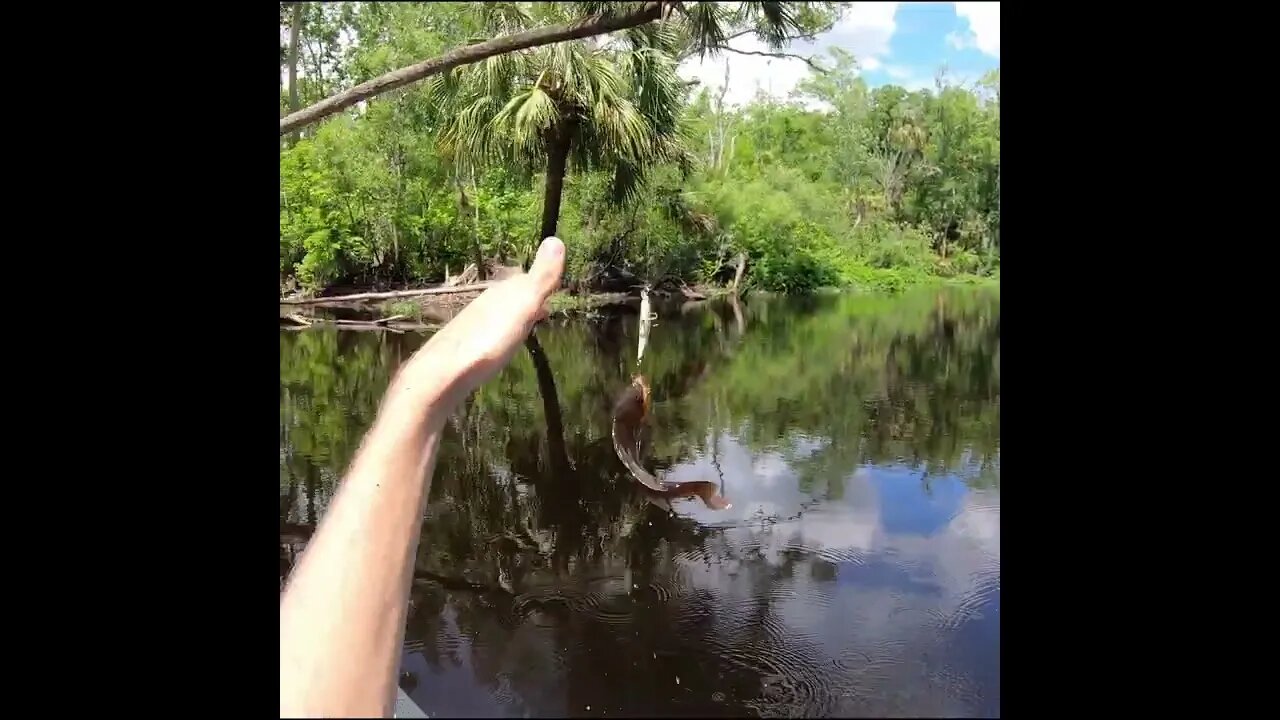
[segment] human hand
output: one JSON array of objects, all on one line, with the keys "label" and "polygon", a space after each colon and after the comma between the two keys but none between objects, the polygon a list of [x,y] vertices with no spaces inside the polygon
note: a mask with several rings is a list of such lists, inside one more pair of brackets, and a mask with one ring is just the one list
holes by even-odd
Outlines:
[{"label": "human hand", "polygon": [[421,408],[439,401],[448,413],[468,394],[505,366],[528,335],[536,322],[546,316],[545,301],[558,289],[563,271],[565,255],[564,245],[557,237],[548,237],[543,242],[528,273],[509,278],[487,289],[417,351],[401,370],[388,394],[410,398],[409,404]]}]

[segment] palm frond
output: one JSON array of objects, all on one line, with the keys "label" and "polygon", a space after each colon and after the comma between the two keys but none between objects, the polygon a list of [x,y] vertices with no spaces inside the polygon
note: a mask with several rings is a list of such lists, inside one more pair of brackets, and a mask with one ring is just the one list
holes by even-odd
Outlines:
[{"label": "palm frond", "polygon": [[517,61],[511,53],[492,56],[477,64],[474,72],[477,74],[479,83],[487,95],[496,97],[502,96],[514,73]]},{"label": "palm frond", "polygon": [[[433,100],[447,98],[450,103],[440,136],[442,149],[473,162],[501,161],[511,168],[529,169],[532,163],[545,163],[547,145],[553,131],[570,136],[570,162],[578,170],[605,169],[611,173],[610,196],[616,202],[634,202],[643,188],[648,171],[663,165],[675,165],[687,177],[696,161],[682,116],[688,89],[679,75],[677,57],[689,44],[691,14],[695,31],[712,42],[722,42],[733,11],[725,3],[687,3],[677,6],[686,21],[650,23],[619,34],[615,42],[573,41],[549,45],[487,59],[429,84],[427,95]],[[486,28],[529,20],[544,25],[556,16],[581,17],[592,13],[633,12],[640,3],[612,2],[534,3],[516,13],[514,3],[484,10]]]},{"label": "palm frond", "polygon": [[592,108],[592,121],[598,130],[604,146],[610,154],[634,163],[643,164],[652,154],[652,129],[643,114],[630,100],[622,99],[618,102],[599,104]]},{"label": "palm frond", "polygon": [[649,48],[661,51],[673,56],[677,55],[683,50],[687,39],[681,24],[673,23],[649,23],[638,27],[630,28],[623,32],[622,36],[632,49]]},{"label": "palm frond", "polygon": [[619,205],[628,204],[637,200],[643,187],[644,174],[640,166],[634,163],[623,161],[615,164],[609,190],[611,202]]},{"label": "palm frond", "polygon": [[496,129],[501,129],[510,140],[513,148],[518,155],[535,155],[541,151],[545,131],[552,127],[558,121],[558,113],[556,103],[546,91],[539,87],[534,86],[512,98],[497,114],[493,119],[492,124]]},{"label": "palm frond", "polygon": [[447,112],[448,108],[451,104],[458,89],[460,73],[456,69],[428,77],[422,87],[422,94],[427,103],[431,105],[435,111],[442,114]]},{"label": "palm frond", "polygon": [[498,101],[495,97],[483,96],[468,98],[454,114],[451,121],[447,123],[441,134],[441,145],[446,154],[455,157],[462,155],[472,155],[477,161],[487,159],[499,154],[494,131],[494,114],[499,111]]},{"label": "palm frond", "polygon": [[630,76],[634,94],[634,102],[658,132],[666,132],[674,128],[685,101],[688,90],[678,73],[675,61],[666,53],[646,48],[627,53],[622,59],[622,65]]},{"label": "palm frond", "polygon": [[776,50],[785,47],[790,36],[799,32],[799,13],[802,8],[800,4],[792,2],[781,2],[777,0],[763,0],[765,1],[744,3],[745,7],[757,9],[759,15],[756,25],[757,36],[761,38],[770,49]]},{"label": "palm frond", "polygon": [[618,68],[611,58],[604,53],[594,53],[590,60],[594,90],[598,98],[621,97],[627,93],[627,84],[622,75],[618,72]]},{"label": "palm frond", "polygon": [[642,6],[644,2],[609,1],[588,1],[555,3],[567,6],[576,14],[580,16],[587,16],[599,14],[608,16],[626,12],[634,12]]},{"label": "palm frond", "polygon": [[705,58],[709,50],[724,45],[727,41],[726,29],[732,12],[719,3],[711,2],[699,2],[682,5],[685,19],[684,24],[690,40],[697,49],[700,58]]},{"label": "palm frond", "polygon": [[589,80],[591,68],[585,45],[580,42],[567,42],[558,44],[552,56],[550,69],[557,80],[555,88],[559,96],[566,98],[574,98],[575,103],[589,105],[594,101],[594,93]]},{"label": "palm frond", "polygon": [[527,29],[534,24],[533,19],[524,7],[525,3],[513,2],[486,2],[478,4],[482,24],[486,29],[495,34],[507,34]]}]

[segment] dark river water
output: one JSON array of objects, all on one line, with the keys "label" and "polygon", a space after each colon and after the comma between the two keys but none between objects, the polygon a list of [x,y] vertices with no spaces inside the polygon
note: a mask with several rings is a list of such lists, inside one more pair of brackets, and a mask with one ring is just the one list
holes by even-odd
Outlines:
[{"label": "dark river water", "polygon": [[[851,715],[994,717],[1000,709],[1000,358],[998,290],[923,290],[895,298],[848,296],[660,307],[640,368],[652,387],[651,446],[641,464],[667,479],[715,481],[733,507],[716,512],[696,498],[651,502],[618,459],[609,436],[612,402],[636,371],[638,317],[633,310],[587,320],[551,321],[536,330],[553,383],[540,382],[530,354],[522,349],[505,372],[474,394],[446,427],[420,545],[401,668],[401,686],[430,716]],[[280,332],[281,577],[316,522],[370,423],[392,372],[425,340],[425,335],[312,329]]]}]

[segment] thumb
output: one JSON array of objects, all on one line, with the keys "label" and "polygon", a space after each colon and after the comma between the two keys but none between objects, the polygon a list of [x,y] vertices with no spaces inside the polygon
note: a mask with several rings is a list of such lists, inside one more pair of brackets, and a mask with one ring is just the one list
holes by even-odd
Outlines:
[{"label": "thumb", "polygon": [[565,254],[565,248],[563,242],[555,236],[550,236],[544,240],[537,252],[534,262],[531,267],[529,273],[535,285],[544,298],[555,292],[559,287],[564,268]]}]

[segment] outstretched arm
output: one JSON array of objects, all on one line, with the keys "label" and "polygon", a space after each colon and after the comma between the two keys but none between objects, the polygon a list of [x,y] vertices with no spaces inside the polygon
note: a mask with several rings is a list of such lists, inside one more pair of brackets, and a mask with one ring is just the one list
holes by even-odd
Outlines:
[{"label": "outstretched arm", "polygon": [[492,286],[425,344],[400,370],[388,389],[376,419],[311,542],[291,576],[281,601],[280,632],[281,716],[390,716],[393,708],[408,599],[424,511],[442,428],[446,419],[466,395],[505,366],[544,311],[544,301],[558,288],[564,264],[564,246],[557,238],[545,240],[529,273]]}]

